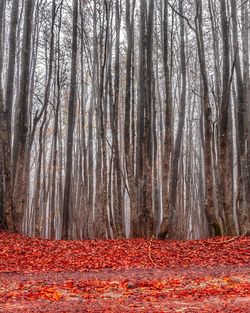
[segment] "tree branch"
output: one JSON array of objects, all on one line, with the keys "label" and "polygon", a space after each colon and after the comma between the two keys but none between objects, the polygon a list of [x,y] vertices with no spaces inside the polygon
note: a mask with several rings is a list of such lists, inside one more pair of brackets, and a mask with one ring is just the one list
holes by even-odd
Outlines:
[{"label": "tree branch", "polygon": [[167,2],[170,7],[175,13],[186,21],[191,30],[195,32],[196,31],[190,23],[188,19],[188,18],[181,14],[174,8],[172,4],[168,3],[170,2],[168,0]]}]

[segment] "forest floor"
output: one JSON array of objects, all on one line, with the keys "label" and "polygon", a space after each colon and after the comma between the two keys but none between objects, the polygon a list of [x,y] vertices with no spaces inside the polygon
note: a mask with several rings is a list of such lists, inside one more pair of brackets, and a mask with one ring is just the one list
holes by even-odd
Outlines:
[{"label": "forest floor", "polygon": [[250,305],[250,237],[221,238],[193,241],[165,241],[140,239],[118,240],[51,241],[25,237],[1,232],[0,237],[0,312],[9,313],[24,313],[56,312],[60,313],[91,312],[237,312],[248,312]]}]

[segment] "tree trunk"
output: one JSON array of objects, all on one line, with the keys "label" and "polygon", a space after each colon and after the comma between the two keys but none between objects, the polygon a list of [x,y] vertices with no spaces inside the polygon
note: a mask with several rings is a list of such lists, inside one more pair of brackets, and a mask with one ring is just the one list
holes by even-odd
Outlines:
[{"label": "tree trunk", "polygon": [[221,207],[224,211],[226,220],[227,232],[230,235],[235,235],[236,231],[234,222],[233,218],[232,197],[232,177],[231,172],[232,162],[230,152],[229,124],[230,100],[230,83],[231,85],[230,76],[230,61],[229,57],[230,52],[229,39],[229,22],[227,16],[226,4],[225,0],[221,0],[220,5],[221,22],[221,26],[223,45],[223,78],[222,97],[221,101],[220,122],[220,138],[219,142],[220,146],[219,157],[220,181],[220,195]]},{"label": "tree trunk", "polygon": [[153,212],[153,207],[152,172],[152,153],[151,149],[152,141],[152,97],[153,93],[152,74],[153,76],[152,67],[153,22],[154,14],[154,1],[150,0],[148,9],[146,1],[141,0],[140,15],[141,13],[140,36],[140,58],[139,81],[140,91],[139,104],[140,108],[139,113],[140,115],[139,120],[140,124],[138,129],[139,133],[140,147],[138,151],[138,163],[139,168],[138,183],[138,207],[140,231],[140,235],[144,237],[151,237],[155,231],[155,222]]},{"label": "tree trunk", "polygon": [[13,96],[15,71],[16,57],[16,33],[18,20],[19,8],[19,0],[14,0],[12,4],[11,19],[10,25],[9,40],[9,51],[8,68],[6,86],[5,106],[6,118],[6,128],[5,128],[7,132],[5,136],[4,160],[5,164],[4,168],[5,176],[5,191],[6,197],[5,208],[6,220],[8,229],[13,230],[13,207],[12,200],[13,186],[11,164],[11,149],[12,117]]},{"label": "tree trunk", "polygon": [[138,224],[137,217],[136,200],[136,196],[134,176],[134,164],[133,160],[134,156],[133,154],[133,150],[131,146],[132,142],[131,134],[132,130],[132,126],[133,120],[131,122],[132,110],[131,104],[132,100],[131,98],[132,84],[132,52],[134,44],[134,12],[135,0],[133,2],[132,9],[131,7],[130,0],[126,0],[126,27],[127,43],[128,45],[127,49],[126,62],[126,82],[125,105],[125,110],[124,133],[124,146],[125,160],[129,190],[130,212],[131,218],[130,227],[130,231],[131,237],[135,237],[139,236]]},{"label": "tree trunk", "polygon": [[[171,160],[170,176],[169,205],[169,219],[166,232],[168,234],[168,238],[176,238],[180,239],[181,234],[179,232],[177,228],[177,224],[176,203],[177,194],[178,174],[178,168],[181,150],[182,138],[183,134],[183,130],[185,122],[186,95],[186,63],[185,42],[184,33],[185,29],[184,24],[184,20],[180,15],[180,60],[181,66],[182,88],[180,101],[179,118],[177,132],[175,143]],[[182,0],[179,0],[179,13],[183,16],[183,4]]]},{"label": "tree trunk", "polygon": [[116,33],[115,50],[115,66],[114,71],[115,75],[114,80],[114,95],[113,110],[112,108],[113,113],[112,122],[111,120],[114,152],[115,172],[116,179],[117,197],[117,204],[114,208],[114,215],[117,232],[117,237],[122,237],[126,234],[124,233],[123,220],[123,211],[122,182],[120,161],[119,140],[118,135],[118,131],[119,123],[118,125],[119,103],[119,98],[120,76],[120,38],[121,16],[120,9],[119,0],[116,0],[115,5],[115,17],[116,15],[115,24]]},{"label": "tree trunk", "polygon": [[164,49],[163,54],[164,76],[165,80],[165,102],[166,106],[165,115],[165,133],[164,146],[163,163],[162,172],[163,170],[162,179],[162,199],[163,213],[163,217],[160,228],[159,235],[158,233],[159,238],[164,238],[166,235],[166,231],[168,223],[169,217],[169,168],[171,156],[172,140],[172,95],[170,77],[169,64],[169,56],[168,31],[168,5],[167,1],[164,1],[164,9],[163,32],[163,45]]},{"label": "tree trunk", "polygon": [[6,135],[7,133],[5,132],[6,126],[6,122],[4,109],[3,90],[2,82],[3,62],[4,50],[3,46],[4,40],[3,42],[4,23],[5,1],[1,1],[0,6],[0,229],[1,229],[5,228],[4,211],[5,204],[6,200],[4,196],[5,185],[4,172],[4,131]]},{"label": "tree trunk", "polygon": [[62,234],[62,239],[67,240],[69,236],[69,222],[70,200],[71,193],[72,165],[73,138],[75,122],[75,110],[76,92],[77,88],[76,81],[77,67],[76,69],[77,53],[77,30],[78,8],[78,0],[73,0],[73,17],[72,22],[73,26],[72,33],[72,44],[71,67],[71,71],[70,92],[68,108],[68,122],[67,145],[67,154],[65,174],[64,196],[63,209]]},{"label": "tree trunk", "polygon": [[196,4],[196,37],[198,49],[198,54],[203,85],[203,106],[205,129],[205,140],[203,140],[203,144],[205,164],[206,189],[205,202],[205,213],[208,221],[209,227],[209,235],[211,236],[215,235],[216,236],[222,235],[222,230],[218,219],[215,212],[215,206],[213,194],[213,175],[212,152],[212,131],[211,116],[212,112],[209,101],[209,96],[208,81],[206,63],[204,47],[203,31],[202,26],[202,1],[197,1]]},{"label": "tree trunk", "polygon": [[15,229],[19,232],[22,232],[22,227],[23,215],[26,208],[27,187],[27,183],[25,180],[25,169],[27,148],[28,126],[28,100],[30,80],[30,67],[31,45],[32,30],[33,24],[32,22],[33,16],[34,1],[30,0],[26,0],[25,7],[25,11],[23,31],[22,56],[21,74],[17,107],[18,113],[18,123],[16,126],[19,130],[15,133],[17,137],[15,141],[17,144],[17,160],[15,168],[15,176],[13,196]]},{"label": "tree trunk", "polygon": [[244,86],[242,74],[240,57],[239,52],[238,30],[237,13],[237,6],[235,0],[231,0],[232,22],[233,25],[232,30],[235,67],[237,96],[236,105],[236,126],[237,148],[237,159],[238,175],[237,184],[238,190],[237,201],[236,205],[237,205],[239,220],[239,225],[240,233],[244,233],[245,229],[249,226],[248,222],[249,224],[245,201],[248,196],[247,195],[250,191],[247,187],[246,158],[245,158],[247,147],[245,143],[245,139],[247,134],[246,129],[246,120],[245,115],[247,111],[246,107],[246,103]]}]

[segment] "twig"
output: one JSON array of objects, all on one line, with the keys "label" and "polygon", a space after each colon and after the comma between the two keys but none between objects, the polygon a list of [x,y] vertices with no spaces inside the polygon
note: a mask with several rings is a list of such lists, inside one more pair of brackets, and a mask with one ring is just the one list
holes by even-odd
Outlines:
[{"label": "twig", "polygon": [[232,12],[230,17],[229,18],[229,22],[230,20],[233,16],[234,15],[235,15],[240,8],[246,4],[249,0],[247,0],[245,1],[238,6],[234,12]]},{"label": "twig", "polygon": [[192,31],[196,32],[195,28],[191,25],[187,17],[186,17],[178,12],[174,7],[168,0],[167,2],[168,4],[173,11],[179,16],[185,20]]},{"label": "twig", "polygon": [[[121,175],[125,186],[125,188],[127,191],[129,198],[131,198],[130,195],[130,191],[125,178],[123,173],[119,165],[118,168],[117,168]],[[113,150],[113,148],[109,142],[107,138],[106,137],[106,142],[107,142],[110,148],[112,155],[116,155],[115,154]]]},{"label": "twig", "polygon": [[238,239],[245,236],[247,234],[247,230],[245,227],[245,232],[243,233],[244,234],[238,235],[230,239],[218,242],[212,241],[205,241],[205,243],[212,244],[219,244],[228,243],[236,240],[237,239]]},{"label": "twig", "polygon": [[154,237],[155,236],[152,236],[149,242],[148,251],[148,255],[149,259],[154,266],[160,269],[161,269],[161,267],[155,263],[152,257],[152,244]]}]

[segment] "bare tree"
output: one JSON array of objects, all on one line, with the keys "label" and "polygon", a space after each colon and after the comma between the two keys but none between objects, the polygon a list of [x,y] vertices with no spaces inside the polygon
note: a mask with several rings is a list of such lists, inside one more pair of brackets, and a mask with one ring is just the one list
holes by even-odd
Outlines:
[{"label": "bare tree", "polygon": [[73,25],[72,34],[72,44],[71,67],[71,71],[70,92],[68,108],[68,123],[67,146],[67,154],[65,175],[64,198],[63,206],[63,210],[62,239],[69,239],[69,223],[71,202],[70,199],[71,195],[72,163],[73,136],[74,132],[75,120],[76,94],[77,84],[76,78],[77,72],[77,66],[76,68],[77,60],[77,31],[78,9],[78,0],[74,0],[73,5],[73,16],[72,21]]},{"label": "bare tree", "polygon": [[30,80],[29,78],[30,72],[31,39],[32,29],[32,20],[33,16],[34,2],[30,0],[26,0],[25,7],[24,23],[23,28],[22,59],[20,82],[18,100],[18,116],[16,136],[17,148],[16,163],[14,164],[15,170],[14,185],[13,198],[15,217],[15,227],[17,231],[22,232],[22,225],[23,215],[25,210],[27,197],[27,181],[25,181],[25,168],[27,147],[28,125],[28,100]]}]

